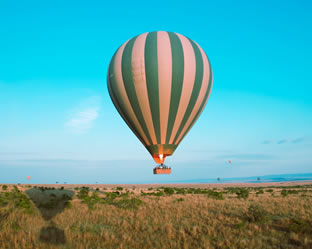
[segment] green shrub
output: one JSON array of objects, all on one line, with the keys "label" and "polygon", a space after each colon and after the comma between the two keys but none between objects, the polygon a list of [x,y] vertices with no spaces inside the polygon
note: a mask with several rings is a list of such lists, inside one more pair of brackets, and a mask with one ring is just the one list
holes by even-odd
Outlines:
[{"label": "green shrub", "polygon": [[113,200],[119,196],[119,191],[118,193],[114,192],[106,192],[106,199],[109,199]]},{"label": "green shrub", "polygon": [[119,208],[126,209],[130,209],[134,210],[138,208],[139,206],[143,204],[143,201],[137,198],[133,198],[129,199],[125,198],[126,199],[122,199],[118,201],[114,202],[114,205]]},{"label": "green shrub", "polygon": [[157,196],[158,197],[166,195],[165,194],[163,191],[152,192],[150,193],[146,193],[143,191],[141,191],[141,196]]},{"label": "green shrub", "polygon": [[2,195],[0,195],[0,206],[8,206],[13,209],[15,208],[17,209],[21,209],[26,213],[32,213],[33,211],[33,206],[31,202],[28,198],[24,193],[19,191],[16,187],[10,192],[6,192]]},{"label": "green shrub", "polygon": [[3,191],[7,190],[8,186],[7,188],[7,185],[2,185],[2,190],[5,190]]},{"label": "green shrub", "polygon": [[237,198],[242,199],[240,198],[244,199],[247,199],[249,195],[249,190],[245,188],[240,188],[236,190],[236,192]]},{"label": "green shrub", "polygon": [[290,224],[289,224],[288,228],[290,232],[301,233],[311,234],[312,232],[312,224],[310,224],[302,219],[294,218],[290,220]]},{"label": "green shrub", "polygon": [[263,207],[253,204],[251,204],[248,209],[248,211],[246,215],[249,222],[256,222],[263,223],[267,221],[268,219],[268,214],[263,208]]},{"label": "green shrub", "polygon": [[13,191],[17,192],[21,192],[20,191],[16,185],[13,186]]},{"label": "green shrub", "polygon": [[175,188],[176,194],[183,194],[183,196],[186,192],[187,191],[183,188]]},{"label": "green shrub", "polygon": [[241,230],[246,228],[248,223],[249,222],[243,221],[239,223],[234,225],[235,228]]},{"label": "green shrub", "polygon": [[165,187],[164,189],[164,193],[168,195],[171,195],[175,193],[173,192],[175,192],[173,188]]},{"label": "green shrub", "polygon": [[184,200],[184,198],[179,198],[174,201],[179,202],[185,201]]},{"label": "green shrub", "polygon": [[71,209],[72,207],[72,202],[71,201],[67,201],[65,204],[65,208],[67,209]]},{"label": "green shrub", "polygon": [[82,200],[84,199],[88,196],[89,192],[89,188],[87,187],[82,187],[79,192],[78,191],[77,197]]},{"label": "green shrub", "polygon": [[87,195],[85,195],[82,199],[82,203],[83,203],[87,204],[89,209],[94,209],[95,205],[99,203],[104,203],[104,200],[99,197],[97,192],[93,192],[91,196]]},{"label": "green shrub", "polygon": [[219,200],[224,200],[223,194],[224,193],[211,190],[207,190],[209,191],[207,193],[208,197]]},{"label": "green shrub", "polygon": [[262,189],[256,192],[257,197],[259,194],[264,194],[264,191]]},{"label": "green shrub", "polygon": [[116,190],[122,191],[123,189],[124,188],[119,186],[115,188],[117,189]]},{"label": "green shrub", "polygon": [[284,197],[288,196],[288,191],[284,189],[281,191],[281,195]]}]

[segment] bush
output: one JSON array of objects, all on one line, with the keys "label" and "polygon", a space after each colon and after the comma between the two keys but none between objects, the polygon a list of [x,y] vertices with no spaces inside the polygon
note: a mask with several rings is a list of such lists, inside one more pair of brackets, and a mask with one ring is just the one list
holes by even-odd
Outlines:
[{"label": "bush", "polygon": [[211,190],[208,190],[208,197],[219,200],[224,200],[223,194],[224,193],[215,191]]},{"label": "bush", "polygon": [[87,187],[82,187],[78,193],[77,197],[82,200],[86,198],[87,197],[88,197],[89,192],[89,188]]},{"label": "bush", "polygon": [[242,199],[240,198],[247,199],[249,195],[249,190],[245,188],[238,188],[236,192],[237,198]]},{"label": "bush", "polygon": [[119,208],[126,209],[131,209],[133,210],[138,208],[139,206],[143,204],[143,201],[137,198],[132,198],[130,199],[122,199],[114,203],[115,206]]},{"label": "bush", "polygon": [[84,196],[82,200],[83,203],[87,204],[89,209],[94,209],[94,206],[99,203],[103,203],[105,201],[99,197],[97,192],[93,192],[91,196],[87,195]]},{"label": "bush", "polygon": [[259,194],[264,194],[264,191],[262,189],[256,192],[257,197]]},{"label": "bush", "polygon": [[290,232],[300,233],[304,233],[311,234],[312,232],[312,225],[305,221],[300,219],[298,219],[294,218],[290,220],[290,223],[288,227]]},{"label": "bush", "polygon": [[166,195],[171,195],[175,193],[173,192],[175,192],[173,188],[165,187],[164,189],[164,193],[168,194]]},{"label": "bush", "polygon": [[71,209],[72,207],[72,202],[71,201],[67,201],[65,204],[65,208],[67,209]]},{"label": "bush", "polygon": [[0,195],[0,206],[4,206],[8,205],[10,208],[15,209],[13,208],[21,209],[26,213],[32,213],[33,211],[33,206],[31,202],[24,193],[19,191],[16,186],[14,186],[15,188],[10,192],[5,192],[4,195]]},{"label": "bush", "polygon": [[106,198],[104,199],[108,200],[106,199],[113,200],[119,196],[119,191],[118,194],[115,192],[107,192],[106,194]]},{"label": "bush", "polygon": [[184,200],[184,198],[179,198],[174,201],[179,202],[185,201]]},{"label": "bush", "polygon": [[13,191],[18,192],[20,192],[16,185],[13,186]]},{"label": "bush", "polygon": [[186,192],[187,191],[183,188],[175,188],[176,194],[183,194],[183,196]]},{"label": "bush", "polygon": [[2,185],[2,190],[5,190],[3,191],[7,190],[8,186],[7,188],[7,185]]},{"label": "bush", "polygon": [[281,191],[281,195],[284,197],[288,196],[288,191],[284,189]]},{"label": "bush", "polygon": [[263,223],[267,221],[268,219],[268,213],[260,206],[253,204],[249,206],[248,211],[246,215],[249,222],[256,222]]},{"label": "bush", "polygon": [[141,191],[141,196],[157,196],[158,197],[166,195],[165,194],[163,191],[152,192],[150,193],[146,193],[143,191]]},{"label": "bush", "polygon": [[120,186],[116,187],[116,190],[122,191],[123,189],[123,187],[118,187]]}]

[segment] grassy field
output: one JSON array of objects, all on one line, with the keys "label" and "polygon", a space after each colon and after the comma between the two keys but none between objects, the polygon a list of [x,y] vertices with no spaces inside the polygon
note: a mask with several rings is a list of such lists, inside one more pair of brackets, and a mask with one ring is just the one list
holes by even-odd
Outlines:
[{"label": "grassy field", "polygon": [[75,186],[4,185],[0,185],[0,249],[22,248],[78,248],[148,248],[234,248],[312,248],[312,183],[288,186],[278,186],[260,185],[248,186],[240,185],[236,186],[220,185],[216,187],[200,185],[196,187],[140,186]]}]

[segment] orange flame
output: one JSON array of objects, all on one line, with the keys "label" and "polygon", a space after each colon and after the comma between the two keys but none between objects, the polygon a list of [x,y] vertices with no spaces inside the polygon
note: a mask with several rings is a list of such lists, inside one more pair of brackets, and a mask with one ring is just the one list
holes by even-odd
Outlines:
[{"label": "orange flame", "polygon": [[153,155],[153,157],[154,161],[158,164],[164,164],[165,159],[166,155],[162,154],[158,154],[160,155]]}]

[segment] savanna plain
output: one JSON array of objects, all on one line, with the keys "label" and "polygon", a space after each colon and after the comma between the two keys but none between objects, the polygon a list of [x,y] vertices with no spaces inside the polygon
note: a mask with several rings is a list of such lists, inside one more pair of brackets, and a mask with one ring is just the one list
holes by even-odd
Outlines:
[{"label": "savanna plain", "polygon": [[296,183],[234,184],[160,185],[52,185],[0,184],[0,249],[18,248],[52,248],[98,249],[111,248],[191,248],[252,248],[312,248],[312,182],[294,182]]}]

